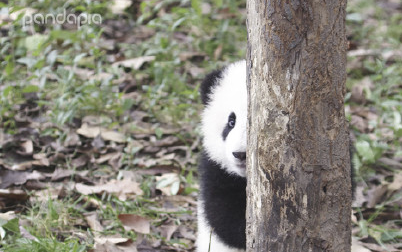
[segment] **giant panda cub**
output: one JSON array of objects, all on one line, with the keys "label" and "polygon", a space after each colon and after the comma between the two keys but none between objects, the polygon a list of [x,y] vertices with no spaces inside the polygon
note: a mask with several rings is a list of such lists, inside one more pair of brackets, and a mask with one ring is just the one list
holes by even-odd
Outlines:
[{"label": "giant panda cub", "polygon": [[200,193],[198,201],[198,227],[197,252],[237,252],[244,251],[246,246],[245,222],[246,198],[246,144],[247,100],[246,77],[246,61],[241,61],[230,65],[221,70],[215,71],[206,76],[200,87],[201,99],[205,106],[202,116],[203,151],[199,165],[200,185]]},{"label": "giant panda cub", "polygon": [[[244,252],[246,248],[245,220],[246,202],[246,147],[247,137],[246,132],[247,112],[246,63],[242,61],[230,65],[223,69],[215,71],[206,76],[200,87],[201,98],[205,107],[202,116],[203,151],[199,165],[200,185],[200,193],[198,201],[198,227],[197,252]],[[354,182],[353,166],[351,162],[352,194],[354,190]],[[350,157],[353,152],[353,146],[350,144]]]}]

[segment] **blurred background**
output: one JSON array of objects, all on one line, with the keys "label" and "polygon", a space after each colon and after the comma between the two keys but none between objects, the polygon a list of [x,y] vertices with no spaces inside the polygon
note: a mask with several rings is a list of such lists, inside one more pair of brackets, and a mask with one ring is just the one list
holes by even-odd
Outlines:
[{"label": "blurred background", "polygon": [[[0,0],[0,251],[192,251],[196,234],[197,159],[200,148],[199,119],[201,108],[198,87],[204,75],[210,71],[246,57],[246,0],[176,0],[50,1],[14,1]],[[398,0],[349,0],[347,22],[348,49],[346,111],[356,151],[353,160],[355,165],[357,186],[353,206],[353,234],[358,251],[400,251],[402,247],[402,88],[402,2]]]}]

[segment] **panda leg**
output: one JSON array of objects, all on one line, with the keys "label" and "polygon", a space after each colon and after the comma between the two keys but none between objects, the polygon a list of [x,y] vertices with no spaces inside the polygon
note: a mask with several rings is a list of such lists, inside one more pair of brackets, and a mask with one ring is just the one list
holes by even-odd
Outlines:
[{"label": "panda leg", "polygon": [[[197,245],[196,243],[197,248],[196,252],[209,252],[207,251],[214,252],[245,252],[242,249],[230,248],[219,239],[216,234],[213,233],[211,228],[208,224],[205,218],[202,205],[204,205],[200,199],[198,202],[198,230]],[[209,249],[210,244],[210,251]],[[212,236],[211,233],[212,232]]]}]

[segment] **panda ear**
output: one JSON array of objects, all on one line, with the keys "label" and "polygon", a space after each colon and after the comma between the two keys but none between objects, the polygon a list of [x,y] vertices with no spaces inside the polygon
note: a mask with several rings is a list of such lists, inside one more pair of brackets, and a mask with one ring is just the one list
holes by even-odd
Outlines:
[{"label": "panda ear", "polygon": [[212,91],[212,88],[218,84],[222,77],[223,68],[219,70],[216,70],[208,74],[203,81],[200,87],[200,93],[202,102],[205,106],[210,100],[209,97]]}]

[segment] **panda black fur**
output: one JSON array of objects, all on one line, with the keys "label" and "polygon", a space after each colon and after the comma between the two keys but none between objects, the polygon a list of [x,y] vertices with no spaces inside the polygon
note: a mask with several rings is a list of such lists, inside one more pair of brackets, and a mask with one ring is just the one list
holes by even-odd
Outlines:
[{"label": "panda black fur", "polygon": [[240,61],[220,70],[214,71],[207,76],[200,87],[201,98],[205,108],[202,115],[203,151],[199,165],[200,183],[200,194],[198,202],[198,229],[197,252],[207,252],[210,244],[210,252],[240,252],[245,250],[246,242],[245,226],[246,194],[246,154],[246,131],[247,109],[246,68],[246,61]]},{"label": "panda black fur", "polygon": [[[246,202],[246,165],[245,161],[246,155],[247,96],[246,79],[246,61],[240,61],[220,70],[215,71],[206,76],[200,87],[201,99],[205,106],[202,116],[203,151],[199,165],[200,187],[200,193],[198,201],[198,225],[197,252],[207,252],[210,247],[210,252],[244,252],[246,248],[245,220]],[[352,191],[354,187],[352,166]],[[352,156],[352,146],[350,150]]]}]

